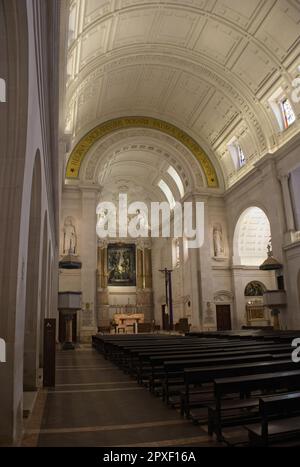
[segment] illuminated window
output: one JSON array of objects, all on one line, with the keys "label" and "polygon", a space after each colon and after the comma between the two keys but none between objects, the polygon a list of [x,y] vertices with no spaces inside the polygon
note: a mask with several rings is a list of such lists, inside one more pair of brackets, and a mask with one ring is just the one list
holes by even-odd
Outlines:
[{"label": "illuminated window", "polygon": [[173,179],[176,184],[178,189],[180,193],[181,198],[183,197],[185,193],[184,186],[180,177],[176,170],[171,166],[170,165],[167,171],[168,173]]},{"label": "illuminated window", "polygon": [[285,129],[286,129],[295,122],[296,118],[295,114],[291,105],[288,99],[286,98],[280,102],[283,116],[284,123]]},{"label": "illuminated window", "polygon": [[176,238],[173,243],[173,266],[174,268],[178,268],[180,265],[180,242],[178,238]]},{"label": "illuminated window", "polygon": [[280,131],[284,131],[295,122],[296,118],[293,108],[282,87],[280,87],[268,98],[268,103],[273,112],[278,124]]},{"label": "illuminated window", "polygon": [[0,102],[1,102],[5,103],[6,101],[6,83],[4,79],[0,78]]},{"label": "illuminated window", "polygon": [[169,203],[171,209],[175,209],[174,208],[176,204],[174,197],[168,185],[162,180],[159,181],[158,185],[163,192],[167,199]]},{"label": "illuminated window", "polygon": [[246,161],[244,153],[240,145],[237,143],[236,147],[237,151],[238,157],[239,166],[242,167],[244,165]]},{"label": "illuminated window", "polygon": [[244,166],[246,162],[246,158],[242,148],[236,138],[232,138],[234,139],[228,144],[228,149],[232,158],[234,165],[236,169],[237,170]]},{"label": "illuminated window", "polygon": [[68,44],[69,48],[73,42],[74,42],[75,38],[76,18],[76,6],[74,6],[71,11],[70,13],[69,20],[68,42]]}]

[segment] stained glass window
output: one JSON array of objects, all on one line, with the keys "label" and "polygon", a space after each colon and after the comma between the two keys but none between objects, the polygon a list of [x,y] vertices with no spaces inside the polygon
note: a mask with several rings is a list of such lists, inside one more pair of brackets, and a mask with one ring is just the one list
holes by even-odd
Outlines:
[{"label": "stained glass window", "polygon": [[239,166],[241,167],[245,164],[246,160],[245,155],[240,145],[238,144],[237,143],[237,148],[238,156]]},{"label": "stained glass window", "polygon": [[296,118],[295,114],[290,103],[288,99],[283,99],[285,100],[281,101],[281,107],[283,115],[284,123],[284,125],[286,129],[292,124],[295,122]]}]

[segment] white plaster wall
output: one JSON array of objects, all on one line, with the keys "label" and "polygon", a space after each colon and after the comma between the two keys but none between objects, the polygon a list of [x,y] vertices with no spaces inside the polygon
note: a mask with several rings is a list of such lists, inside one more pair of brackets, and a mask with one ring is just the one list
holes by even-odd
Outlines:
[{"label": "white plaster wall", "polygon": [[[233,241],[235,226],[242,212],[249,207],[256,206],[264,210],[270,222],[272,239],[273,254],[283,265],[284,277],[287,294],[287,307],[282,313],[281,318],[283,327],[295,328],[300,326],[300,322],[296,311],[299,306],[299,297],[297,281],[297,276],[300,266],[298,254],[291,243],[296,235],[287,231],[287,214],[280,179],[283,175],[288,174],[299,165],[300,138],[296,137],[284,148],[273,155],[269,155],[264,160],[257,164],[255,169],[239,183],[227,192],[225,196],[228,227],[230,257],[233,257]],[[241,305],[243,301],[242,292],[246,279],[267,281],[272,288],[277,288],[274,277],[269,279],[263,276],[261,271],[242,269],[234,269],[233,276],[233,288],[235,292],[235,326],[242,324]]]},{"label": "white plaster wall", "polygon": [[[10,140],[10,160],[3,160],[3,174],[6,174],[5,193],[12,192],[5,203],[5,230],[1,231],[6,237],[3,242],[11,253],[11,262],[2,264],[10,275],[9,289],[4,290],[2,285],[1,295],[10,297],[7,304],[1,302],[9,317],[1,322],[1,335],[3,328],[8,344],[8,362],[1,367],[1,381],[6,383],[0,384],[0,442],[15,443],[20,439],[23,423],[23,368],[26,291],[26,281],[33,280],[27,273],[28,241],[33,168],[36,154],[39,149],[41,161],[41,191],[40,195],[41,209],[40,217],[41,221],[39,245],[39,274],[36,286],[38,294],[38,307],[29,311],[33,323],[37,318],[36,363],[35,371],[39,368],[41,295],[46,290],[42,284],[42,270],[46,270],[48,251],[50,264],[49,275],[51,272],[53,284],[52,290],[55,291],[56,274],[54,268],[54,260],[56,252],[55,226],[53,222],[54,201],[49,192],[49,181],[54,174],[51,170],[50,155],[47,151],[49,141],[45,140],[42,125],[45,116],[40,109],[41,102],[47,97],[43,94],[37,62],[35,40],[37,33],[35,20],[38,16],[34,17],[32,0],[28,0],[21,5],[15,6],[10,2],[9,11],[5,17],[11,54],[8,61],[10,69],[7,83],[8,99],[4,105],[10,109],[7,120]],[[43,248],[44,219],[46,218],[48,245]],[[20,52],[21,45],[28,49],[28,62],[24,51]],[[26,144],[22,148],[22,133],[25,129]],[[56,296],[52,295],[51,304],[55,310]],[[18,38],[14,37],[14,27],[18,34]],[[20,11],[14,15],[20,6]],[[28,104],[25,104],[25,95]],[[4,153],[8,150],[4,147]],[[54,152],[51,156],[56,157]]]}]

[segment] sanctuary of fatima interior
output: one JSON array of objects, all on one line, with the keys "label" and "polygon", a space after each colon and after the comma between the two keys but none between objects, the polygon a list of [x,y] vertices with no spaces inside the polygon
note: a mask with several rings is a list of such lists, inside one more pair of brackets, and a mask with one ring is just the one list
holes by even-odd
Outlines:
[{"label": "sanctuary of fatima interior", "polygon": [[300,446],[300,4],[298,0],[0,0],[0,198],[2,203],[0,245],[0,446],[31,447],[150,447]]}]

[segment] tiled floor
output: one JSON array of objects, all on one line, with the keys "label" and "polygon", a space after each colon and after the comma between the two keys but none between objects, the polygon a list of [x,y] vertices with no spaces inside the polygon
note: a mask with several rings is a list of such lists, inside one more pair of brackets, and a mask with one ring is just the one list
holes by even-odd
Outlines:
[{"label": "tiled floor", "polygon": [[92,349],[87,348],[74,351],[57,352],[56,390],[41,391],[38,396],[35,408],[27,424],[26,430],[23,441],[24,446],[135,446],[151,447],[156,446],[219,446],[216,442],[206,435],[204,428],[192,425],[189,421],[182,420],[177,412],[163,405],[161,401],[150,394],[146,389],[139,386],[130,378]]}]

